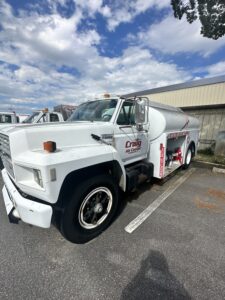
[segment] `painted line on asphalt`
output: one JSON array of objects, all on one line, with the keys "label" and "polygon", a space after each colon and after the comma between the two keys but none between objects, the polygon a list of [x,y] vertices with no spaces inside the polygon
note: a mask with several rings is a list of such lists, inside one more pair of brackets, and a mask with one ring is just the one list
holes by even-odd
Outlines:
[{"label": "painted line on asphalt", "polygon": [[131,233],[141,225],[157,208],[181,185],[197,170],[194,168],[191,169],[186,172],[186,173],[170,186],[169,185],[168,189],[164,192],[152,203],[140,214],[132,221],[125,227],[125,231],[129,233]]}]

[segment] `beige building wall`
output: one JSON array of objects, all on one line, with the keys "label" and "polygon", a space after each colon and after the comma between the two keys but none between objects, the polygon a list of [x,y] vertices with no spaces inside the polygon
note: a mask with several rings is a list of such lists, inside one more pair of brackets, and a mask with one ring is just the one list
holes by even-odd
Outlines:
[{"label": "beige building wall", "polygon": [[[193,87],[169,91],[146,95],[150,100],[174,106],[184,108],[187,113],[196,116],[200,121],[200,138],[199,149],[202,149],[210,147],[213,148],[219,131],[225,131],[225,108],[212,108],[214,109],[207,108],[206,109],[207,105],[213,106],[214,105],[225,105],[225,82],[221,83],[213,84],[208,85]],[[194,107],[202,107],[203,108],[198,109]]]},{"label": "beige building wall", "polygon": [[212,148],[214,147],[218,132],[221,131],[225,131],[225,108],[220,108],[216,109],[203,109],[193,110],[185,109],[186,113],[194,116],[199,119],[200,123],[200,138],[199,149],[202,149],[210,147]]},{"label": "beige building wall", "polygon": [[201,106],[212,105],[225,104],[225,83],[219,83],[217,84],[213,84],[201,86],[182,89],[146,95],[150,100],[170,105],[178,107],[186,107]]}]

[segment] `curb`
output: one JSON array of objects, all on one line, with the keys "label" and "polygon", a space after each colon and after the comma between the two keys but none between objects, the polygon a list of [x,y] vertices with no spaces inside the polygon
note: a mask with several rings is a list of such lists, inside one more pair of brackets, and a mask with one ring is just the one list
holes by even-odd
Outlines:
[{"label": "curb", "polygon": [[212,172],[215,173],[220,173],[225,174],[225,169],[214,167],[213,166]]},{"label": "curb", "polygon": [[217,166],[223,168],[225,168],[225,165],[221,164],[208,162],[200,160],[193,160],[193,162],[200,163],[213,166]]}]

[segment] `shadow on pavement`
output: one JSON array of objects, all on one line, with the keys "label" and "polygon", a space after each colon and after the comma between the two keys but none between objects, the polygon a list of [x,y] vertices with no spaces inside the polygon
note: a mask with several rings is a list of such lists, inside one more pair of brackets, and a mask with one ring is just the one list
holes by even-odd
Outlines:
[{"label": "shadow on pavement", "polygon": [[147,258],[142,261],[140,269],[137,274],[132,280],[125,288],[122,293],[121,300],[126,300],[139,299],[143,300],[148,299],[148,300],[152,299],[157,300],[157,299],[186,300],[190,300],[191,298],[183,286],[170,272],[168,266],[167,261],[164,255],[157,251],[151,250]]}]

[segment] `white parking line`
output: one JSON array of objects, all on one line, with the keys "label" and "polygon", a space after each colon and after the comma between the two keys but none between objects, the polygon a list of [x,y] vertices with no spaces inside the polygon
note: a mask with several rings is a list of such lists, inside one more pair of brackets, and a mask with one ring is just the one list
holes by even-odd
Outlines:
[{"label": "white parking line", "polygon": [[191,169],[186,172],[186,173],[170,186],[169,185],[168,189],[164,192],[152,203],[140,214],[132,221],[125,227],[125,231],[129,233],[131,233],[136,229],[153,213],[169,196],[182,184],[187,180],[190,175],[194,173],[196,169],[194,168]]}]

